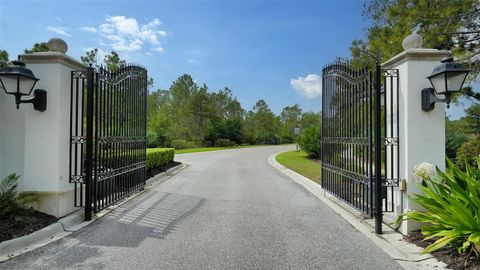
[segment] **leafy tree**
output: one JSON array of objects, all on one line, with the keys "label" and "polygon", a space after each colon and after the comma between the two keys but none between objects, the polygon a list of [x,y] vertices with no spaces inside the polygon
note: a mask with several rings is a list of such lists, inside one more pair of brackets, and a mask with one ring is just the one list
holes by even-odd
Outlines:
[{"label": "leafy tree", "polygon": [[457,166],[461,168],[461,169],[465,169],[467,163],[468,164],[476,168],[478,164],[477,160],[480,156],[480,136],[475,136],[475,137],[467,142],[466,142],[460,146],[457,152],[457,158],[456,162]]},{"label": "leafy tree", "polygon": [[474,104],[466,110],[466,114],[465,121],[466,121],[469,132],[471,132],[475,134],[480,135],[480,104]]},{"label": "leafy tree", "polygon": [[300,121],[300,125],[302,129],[305,129],[312,126],[320,126],[321,124],[321,113],[310,112],[306,112],[302,114]]},{"label": "leafy tree", "polygon": [[105,65],[108,70],[114,71],[126,65],[126,61],[120,58],[118,54],[114,51],[113,51],[109,54],[105,55],[104,60]]},{"label": "leafy tree", "polygon": [[280,142],[280,138],[278,134],[280,127],[280,121],[270,109],[267,104],[264,100],[257,101],[252,110],[247,113],[246,124],[246,129],[247,135],[251,143],[268,144],[277,144]]},{"label": "leafy tree", "polygon": [[6,67],[8,65],[9,61],[9,55],[7,51],[5,50],[0,50],[0,68]]},{"label": "leafy tree", "polygon": [[280,115],[281,128],[280,133],[281,138],[282,142],[289,143],[294,142],[296,136],[294,132],[296,126],[300,124],[302,114],[302,110],[298,104],[295,104],[291,106],[286,106],[282,111]]},{"label": "leafy tree", "polygon": [[169,90],[170,94],[170,102],[168,110],[169,115],[172,119],[171,126],[169,129],[169,137],[177,139],[189,139],[193,137],[193,132],[191,128],[193,125],[193,118],[191,113],[192,109],[192,95],[198,91],[198,87],[190,75],[184,74],[177,79],[172,85]]},{"label": "leafy tree", "polygon": [[48,52],[49,50],[48,46],[46,42],[42,42],[40,43],[35,43],[33,47],[30,49],[26,49],[25,48],[24,53],[29,54],[37,52]]},{"label": "leafy tree", "polygon": [[209,118],[210,108],[211,103],[208,92],[208,88],[205,84],[197,90],[199,91],[194,92],[192,96],[191,105],[190,103],[191,108],[191,112],[193,128],[193,132],[192,135],[200,141],[204,141],[205,137],[204,136],[206,132]]},{"label": "leafy tree", "polygon": [[[366,7],[364,11],[364,17],[373,23],[368,28],[365,40],[353,40],[350,50],[355,63],[373,63],[377,57],[379,61],[384,61],[403,51],[401,44],[406,36],[415,31],[423,36],[424,47],[451,50],[455,58],[463,63],[472,70],[469,80],[476,79],[480,71],[479,59],[480,49],[480,2],[473,0],[451,1],[411,0],[373,0]],[[480,95],[467,86],[463,90],[464,94],[480,100]]]},{"label": "leafy tree", "polygon": [[90,65],[94,67],[98,67],[98,61],[97,56],[99,51],[98,48],[95,48],[91,50],[86,52],[85,55],[86,56],[81,56],[81,59],[82,63],[88,66]]},{"label": "leafy tree", "polygon": [[446,118],[446,139],[445,143],[446,149],[446,154],[448,158],[452,159],[456,159],[457,152],[460,146],[470,140],[472,136],[468,131],[467,124],[465,119],[461,119],[452,121]]}]

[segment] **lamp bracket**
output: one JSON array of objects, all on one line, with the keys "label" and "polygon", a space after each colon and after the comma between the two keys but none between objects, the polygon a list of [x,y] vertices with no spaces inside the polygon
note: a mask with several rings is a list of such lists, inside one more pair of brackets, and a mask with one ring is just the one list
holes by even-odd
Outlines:
[{"label": "lamp bracket", "polygon": [[18,110],[20,102],[21,103],[32,103],[35,110],[40,111],[42,112],[46,110],[47,106],[47,93],[45,90],[41,89],[36,89],[32,98],[27,99],[23,100],[22,101],[21,96],[16,96],[16,100],[17,108]]},{"label": "lamp bracket", "polygon": [[422,103],[422,110],[426,111],[430,111],[434,109],[435,107],[435,103],[438,102],[450,102],[449,95],[445,95],[446,97],[445,99],[441,99],[437,97],[434,89],[432,88],[426,88],[421,91]]}]

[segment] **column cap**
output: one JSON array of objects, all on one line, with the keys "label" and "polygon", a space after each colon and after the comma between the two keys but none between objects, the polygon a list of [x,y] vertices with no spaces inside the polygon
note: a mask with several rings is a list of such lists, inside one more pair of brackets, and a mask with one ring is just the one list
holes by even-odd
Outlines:
[{"label": "column cap", "polygon": [[407,61],[440,61],[444,57],[449,55],[449,52],[444,50],[431,49],[421,48],[410,48],[393,57],[382,64],[382,68],[394,68],[399,65]]},{"label": "column cap", "polygon": [[80,70],[78,71],[86,70],[87,66],[75,59],[63,53],[59,52],[37,52],[30,54],[24,54],[20,56],[23,61],[27,64],[32,64],[55,63],[60,63],[69,67],[75,70]]}]

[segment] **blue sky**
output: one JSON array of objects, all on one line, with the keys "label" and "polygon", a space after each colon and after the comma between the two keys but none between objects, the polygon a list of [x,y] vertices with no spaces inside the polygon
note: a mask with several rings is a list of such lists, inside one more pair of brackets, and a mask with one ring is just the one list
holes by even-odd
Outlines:
[{"label": "blue sky", "polygon": [[69,44],[68,54],[78,59],[90,48],[98,48],[103,52],[117,51],[123,58],[147,67],[149,74],[154,80],[154,88],[167,89],[176,78],[185,73],[190,74],[199,84],[206,83],[213,92],[228,86],[246,109],[250,109],[258,99],[265,99],[275,113],[279,113],[283,107],[297,103],[306,111],[320,111],[320,78],[322,66],[338,57],[349,57],[349,44],[354,38],[361,38],[368,23],[361,16],[365,1],[98,1],[0,1],[0,48],[7,50],[12,58],[37,42],[46,41],[53,37],[60,37]]}]

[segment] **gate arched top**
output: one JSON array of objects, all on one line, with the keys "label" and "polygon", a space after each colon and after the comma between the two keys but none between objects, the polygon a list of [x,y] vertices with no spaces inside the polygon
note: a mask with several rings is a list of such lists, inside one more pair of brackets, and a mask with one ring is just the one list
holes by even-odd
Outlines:
[{"label": "gate arched top", "polygon": [[147,72],[146,68],[136,64],[127,64],[122,66],[112,71],[100,66],[98,70],[98,79],[103,82],[105,82],[111,85],[115,85],[119,84],[125,80],[130,78],[137,79],[147,78]]},{"label": "gate arched top", "polygon": [[368,69],[366,66],[359,68],[353,67],[351,63],[346,61],[339,61],[332,63],[323,68],[322,73],[324,78],[331,77],[339,77],[344,79],[350,83],[354,84],[358,82],[359,78],[364,78],[368,73]]}]

